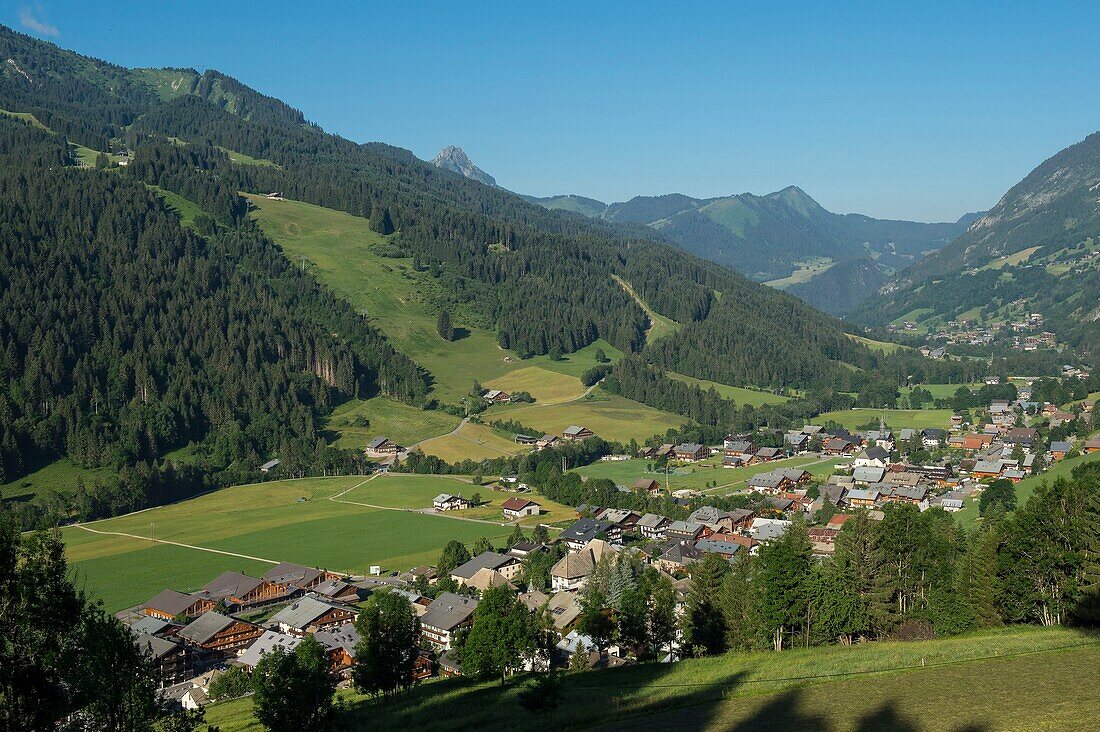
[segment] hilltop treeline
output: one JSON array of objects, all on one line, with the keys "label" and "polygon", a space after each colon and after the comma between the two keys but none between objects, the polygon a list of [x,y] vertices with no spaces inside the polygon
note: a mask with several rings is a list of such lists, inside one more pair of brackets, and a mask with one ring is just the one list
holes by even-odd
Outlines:
[{"label": "hilltop treeline", "polygon": [[[207,444],[223,468],[239,460],[253,466],[275,454],[296,463],[299,456],[311,463],[319,442],[318,419],[344,398],[382,393],[411,401],[423,400],[429,386],[418,365],[396,351],[353,310],[296,269],[254,227],[223,229],[205,239],[185,230],[157,197],[123,175],[24,165],[9,155],[0,169],[0,423],[0,479],[9,480],[42,461],[66,455],[79,465],[120,467],[153,462],[169,450],[193,442]],[[0,120],[0,152],[30,139],[36,156],[65,142],[16,122]]]}]

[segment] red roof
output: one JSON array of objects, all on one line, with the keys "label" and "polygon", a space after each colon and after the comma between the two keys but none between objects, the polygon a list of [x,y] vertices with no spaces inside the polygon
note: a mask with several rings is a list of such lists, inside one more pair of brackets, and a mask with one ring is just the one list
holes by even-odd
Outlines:
[{"label": "red roof", "polygon": [[510,497],[502,505],[503,510],[519,511],[531,505],[538,505],[536,502],[526,499],[518,497]]}]

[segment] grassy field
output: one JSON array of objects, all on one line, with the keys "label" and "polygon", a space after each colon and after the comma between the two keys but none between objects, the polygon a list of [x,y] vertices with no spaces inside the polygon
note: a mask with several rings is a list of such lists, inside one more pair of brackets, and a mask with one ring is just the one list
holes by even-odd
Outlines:
[{"label": "grassy field", "polygon": [[756,390],[733,386],[712,381],[700,379],[670,371],[665,374],[672,379],[708,390],[713,387],[720,396],[732,400],[741,405],[748,404],[755,406],[778,403],[789,401],[789,397]]},{"label": "grassy field", "polygon": [[219,147],[229,158],[232,163],[239,165],[245,165],[265,167],[281,167],[272,161],[265,159],[257,159],[240,152],[235,151],[227,148]]},{"label": "grassy field", "polygon": [[507,392],[528,391],[539,404],[550,404],[573,400],[581,396],[586,389],[578,378],[564,373],[552,371],[539,366],[530,366],[518,369],[484,384],[486,388],[499,389]]},{"label": "grassy field", "polygon": [[[893,730],[897,732],[1090,729],[1100,721],[1100,684],[1075,684],[1073,694],[1065,694],[1067,680],[1093,678],[1100,656],[1096,636],[1066,629],[1013,628],[976,635],[911,643],[870,643],[768,653],[734,654],[671,664],[648,664],[620,669],[565,674],[558,709],[541,724],[518,705],[516,697],[524,678],[478,684],[461,678],[423,683],[397,702],[374,701],[350,691],[340,693],[349,706],[349,716],[340,726],[347,729],[477,730],[481,732],[522,728],[664,730],[810,730],[814,732]],[[246,699],[207,707],[207,721],[226,732],[261,729],[252,717],[252,700]]]},{"label": "grassy field", "polygon": [[374,436],[385,436],[405,446],[450,432],[459,425],[460,419],[448,413],[436,410],[423,410],[386,397],[376,397],[366,400],[351,400],[337,407],[325,422],[326,431],[331,432],[337,446],[362,449]]},{"label": "grassy field", "polygon": [[467,459],[477,460],[518,454],[529,450],[530,448],[519,445],[512,440],[504,437],[487,425],[466,422],[456,432],[427,440],[418,446],[424,453],[437,456],[449,462],[457,462]]},{"label": "grassy field", "polygon": [[900,344],[890,342],[871,339],[855,335],[849,334],[848,337],[867,346],[871,349],[887,354],[892,353],[900,349],[907,349],[907,347]]},{"label": "grassy field", "polygon": [[[372,564],[398,570],[435,561],[442,546],[453,538],[468,544],[481,535],[502,543],[510,532],[510,527],[332,501],[327,498],[348,491],[340,500],[370,504],[371,490],[384,498],[375,505],[392,505],[395,496],[408,492],[419,506],[430,506],[430,497],[442,492],[473,493],[470,483],[449,477],[392,475],[374,478],[367,484],[362,476],[277,481],[225,489],[195,499],[89,525],[94,530],[146,537],[154,530],[156,539],[246,555],[270,562],[287,561],[361,574]],[[76,526],[63,529],[69,560],[92,594],[103,599],[109,610],[117,610],[142,601],[166,587],[184,590],[204,584],[226,568],[261,572],[265,563],[126,536],[92,534]],[[499,495],[485,489],[486,499]]]},{"label": "grassy field", "polygon": [[982,266],[979,270],[1002,269],[1007,266],[1015,266],[1027,261],[1032,255],[1042,247],[1036,246],[1021,250],[1012,254],[1000,257]]},{"label": "grassy field", "polygon": [[[356,488],[343,497],[348,500],[395,508],[419,509],[431,506],[433,498],[442,491],[437,478],[426,476],[407,476],[389,475],[386,480],[377,479]],[[454,514],[461,517],[504,522],[501,503],[516,494],[511,492],[498,490],[486,485],[478,486],[462,480],[444,486],[446,492],[460,494],[468,498],[479,492],[482,505]],[[542,506],[543,511],[539,517],[528,517],[519,522],[524,526],[532,526],[538,523],[553,523],[576,518],[575,509],[537,495],[529,496]]]},{"label": "grassy field", "polygon": [[651,344],[661,338],[676,332],[681,328],[681,324],[654,311],[648,305],[634,290],[632,286],[624,280],[616,275],[611,275],[621,285],[626,292],[632,296],[639,305],[646,313],[650,320],[650,327],[646,335],[647,344]]},{"label": "grassy field", "polygon": [[814,424],[823,424],[832,421],[847,429],[855,429],[857,425],[877,422],[884,413],[887,426],[895,430],[906,428],[950,428],[953,411],[948,409],[902,410],[880,410],[863,408],[822,413],[813,419]]},{"label": "grassy field", "polygon": [[952,398],[957,390],[962,386],[972,390],[976,390],[982,386],[981,384],[923,384],[912,387],[899,387],[900,396],[907,397],[913,389],[918,387],[931,393],[934,399],[948,399]]},{"label": "grassy field", "polygon": [[[1089,454],[1062,460],[1040,475],[1030,476],[1020,481],[1016,486],[1017,506],[1023,506],[1042,482],[1052,482],[1060,477],[1069,478],[1073,469],[1082,463],[1100,461],[1100,453]],[[980,519],[979,514],[978,496],[974,496],[964,503],[963,509],[955,513],[956,518],[967,528],[971,527]]]},{"label": "grassy field", "polygon": [[13,481],[0,485],[0,497],[4,500],[24,500],[52,489],[64,494],[73,493],[77,478],[81,478],[89,488],[97,477],[104,482],[115,476],[115,471],[109,468],[83,468],[65,458],[56,461]]},{"label": "grassy field", "polygon": [[784,290],[793,285],[807,282],[816,276],[823,273],[832,267],[836,262],[826,259],[810,262],[796,263],[799,267],[786,277],[767,281],[763,283],[777,289]]},{"label": "grassy field", "polygon": [[[816,475],[827,477],[839,461],[834,459],[821,462],[819,458],[807,456],[794,457],[783,460],[740,468],[722,468],[722,456],[715,456],[703,461],[669,469],[668,484],[670,490],[690,489],[699,490],[707,489],[710,483],[717,481],[717,487],[713,491],[738,487],[749,478],[759,473],[784,468],[803,467]],[[647,471],[646,466],[653,463],[642,458],[623,461],[599,462],[576,469],[576,473],[594,478],[608,478],[621,485],[631,485],[640,478],[657,479],[664,486],[666,474],[662,471]]]},{"label": "grassy field", "polygon": [[604,439],[625,442],[633,438],[640,441],[659,433],[664,433],[671,428],[677,428],[690,420],[681,416],[661,411],[619,396],[608,394],[597,388],[593,393],[591,401],[584,399],[562,404],[546,406],[532,405],[509,405],[495,407],[484,415],[483,419],[488,422],[497,417],[506,420],[516,420],[523,424],[551,434],[558,434],[571,425],[585,426]]},{"label": "grassy field", "polygon": [[196,217],[203,213],[201,207],[192,201],[171,191],[155,186],[146,184],[147,188],[157,194],[178,217],[182,225],[193,229]]}]

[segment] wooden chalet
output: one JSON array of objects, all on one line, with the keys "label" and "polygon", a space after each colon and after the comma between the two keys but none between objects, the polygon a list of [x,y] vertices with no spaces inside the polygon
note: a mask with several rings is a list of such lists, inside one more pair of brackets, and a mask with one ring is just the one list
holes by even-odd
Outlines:
[{"label": "wooden chalet", "polygon": [[386,437],[379,436],[374,438],[367,444],[366,449],[367,453],[382,454],[396,454],[402,452],[404,448]]},{"label": "wooden chalet", "polygon": [[273,582],[230,571],[219,575],[194,595],[208,599],[216,605],[220,600],[227,607],[239,609],[259,606],[288,599],[297,591],[287,584]]},{"label": "wooden chalet", "polygon": [[323,601],[311,595],[307,595],[285,607],[270,619],[270,624],[278,627],[281,633],[300,637],[321,630],[335,628],[355,620],[357,614],[352,608]]},{"label": "wooden chalet", "polygon": [[702,460],[709,456],[709,449],[704,445],[697,443],[684,443],[676,446],[674,450],[676,459],[683,461],[697,461]]},{"label": "wooden chalet", "polygon": [[261,627],[214,611],[208,611],[179,631],[178,637],[185,642],[201,650],[227,654],[248,646],[265,632]]},{"label": "wooden chalet", "polygon": [[511,401],[511,397],[507,392],[496,389],[492,389],[487,391],[483,394],[483,398],[492,403],[496,404],[503,403],[507,403]]},{"label": "wooden chalet", "polygon": [[167,620],[172,620],[179,617],[186,618],[196,617],[214,608],[214,601],[203,597],[181,593],[174,590],[166,589],[159,593],[143,605],[142,610],[147,615]]},{"label": "wooden chalet", "polygon": [[584,426],[572,425],[563,430],[562,436],[564,439],[572,441],[578,441],[587,439],[594,436],[594,432]]}]

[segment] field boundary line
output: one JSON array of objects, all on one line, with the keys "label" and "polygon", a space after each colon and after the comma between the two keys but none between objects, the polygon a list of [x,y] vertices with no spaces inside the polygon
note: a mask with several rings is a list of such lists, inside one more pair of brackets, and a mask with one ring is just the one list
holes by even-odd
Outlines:
[{"label": "field boundary line", "polygon": [[124,532],[104,531],[93,529],[82,524],[71,525],[94,534],[125,537],[150,542],[156,544],[163,544],[234,557],[273,564],[279,564],[280,561],[233,552],[194,545],[168,540],[152,538]]}]

